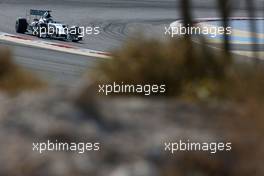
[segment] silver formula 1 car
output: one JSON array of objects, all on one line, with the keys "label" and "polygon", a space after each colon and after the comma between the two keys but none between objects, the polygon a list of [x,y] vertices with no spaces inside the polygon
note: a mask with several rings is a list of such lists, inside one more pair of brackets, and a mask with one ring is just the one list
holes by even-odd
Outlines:
[{"label": "silver formula 1 car", "polygon": [[83,39],[81,28],[77,26],[73,26],[69,27],[69,25],[68,25],[54,21],[50,10],[35,10],[31,9],[30,11],[30,15],[25,18],[18,18],[16,21],[16,32],[25,34],[24,33],[40,37],[41,38],[46,38],[57,39],[66,40],[70,41],[77,42]]}]

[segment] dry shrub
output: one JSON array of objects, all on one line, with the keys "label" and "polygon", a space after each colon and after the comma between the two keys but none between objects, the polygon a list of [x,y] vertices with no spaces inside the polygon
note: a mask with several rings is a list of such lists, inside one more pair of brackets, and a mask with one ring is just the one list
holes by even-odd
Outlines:
[{"label": "dry shrub", "polygon": [[229,99],[235,100],[241,102],[256,101],[260,103],[263,103],[264,97],[264,92],[263,94],[264,86],[264,67],[260,65],[261,66],[253,66],[243,63],[245,64],[238,64],[233,66],[228,75],[229,75],[228,79],[223,85],[223,90],[225,91],[223,96],[228,96],[228,100]]},{"label": "dry shrub", "polygon": [[10,50],[6,48],[2,47],[0,49],[0,90],[3,91],[7,92],[11,94],[16,94],[22,91],[27,90],[33,90],[44,87],[44,83],[38,79],[28,72],[24,70],[14,63],[12,59],[12,55]]},{"label": "dry shrub", "polygon": [[112,82],[131,84],[160,84],[158,85],[165,84],[167,88],[166,95],[173,96],[183,95],[186,91],[184,86],[197,85],[208,80],[221,80],[225,78],[226,66],[228,65],[224,54],[215,54],[215,52],[201,45],[194,45],[192,41],[188,39],[180,39],[163,42],[153,39],[145,39],[142,37],[137,39],[131,39],[121,48],[113,53],[113,59],[103,62],[98,67],[94,79],[96,83],[114,83]]},{"label": "dry shrub", "polygon": [[142,37],[141,38],[128,40],[122,47],[113,53],[113,58],[100,63],[92,77],[95,83],[94,85],[111,83],[138,84],[165,84],[167,89],[166,94],[161,94],[168,96],[179,97],[198,100],[209,100],[214,99],[244,101],[251,97],[252,98],[263,99],[264,79],[263,67],[256,68],[247,63],[236,63],[232,62],[231,55],[215,50],[206,46],[206,44],[194,44],[189,38],[184,38],[163,42],[153,39],[146,39]]}]

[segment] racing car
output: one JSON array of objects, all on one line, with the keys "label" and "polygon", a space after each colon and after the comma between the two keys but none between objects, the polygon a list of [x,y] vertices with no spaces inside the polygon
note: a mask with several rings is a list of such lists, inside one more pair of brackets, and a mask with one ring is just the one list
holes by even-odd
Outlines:
[{"label": "racing car", "polygon": [[[81,28],[77,26],[73,26],[69,27],[70,26],[53,20],[53,18],[51,15],[51,11],[49,10],[37,10],[31,9],[30,11],[30,15],[25,18],[21,18],[21,17],[16,20],[16,24],[15,28],[17,33],[28,34],[36,36],[42,38],[47,38],[65,40],[70,41],[77,42],[83,39]],[[33,16],[33,21],[32,19]]]}]

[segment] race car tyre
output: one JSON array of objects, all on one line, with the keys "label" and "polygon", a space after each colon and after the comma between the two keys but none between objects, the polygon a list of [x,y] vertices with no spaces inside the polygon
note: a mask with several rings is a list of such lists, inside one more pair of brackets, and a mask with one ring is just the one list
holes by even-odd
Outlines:
[{"label": "race car tyre", "polygon": [[81,40],[75,39],[73,40],[71,41],[73,42],[79,42]]},{"label": "race car tyre", "polygon": [[27,29],[28,24],[26,19],[24,18],[19,18],[18,20],[17,18],[16,25],[16,32],[19,33],[24,33],[28,30]]}]

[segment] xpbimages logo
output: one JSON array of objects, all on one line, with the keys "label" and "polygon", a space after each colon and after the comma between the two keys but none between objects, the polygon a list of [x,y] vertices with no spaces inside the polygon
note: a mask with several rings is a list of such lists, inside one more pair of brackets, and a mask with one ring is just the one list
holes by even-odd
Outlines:
[{"label": "xpbimages logo", "polygon": [[65,142],[58,142],[57,140],[54,142],[49,140],[45,142],[37,142],[32,144],[32,150],[37,152],[41,154],[45,152],[62,151],[67,151],[76,152],[80,154],[82,154],[89,151],[99,151],[100,149],[100,143],[90,143],[78,142],[80,143],[73,142],[69,143]]},{"label": "xpbimages logo", "polygon": [[230,142],[192,142],[189,140],[181,140],[177,142],[165,142],[164,145],[164,150],[169,153],[174,154],[177,152],[190,151],[200,151],[209,152],[212,154],[214,154],[220,151],[224,151],[228,152],[232,150],[232,143]]},{"label": "xpbimages logo", "polygon": [[188,24],[187,26],[182,25],[184,24],[180,24],[177,26],[173,26],[165,27],[165,35],[168,35],[172,37],[175,37],[183,35],[208,35],[214,38],[219,35],[223,35],[226,33],[227,35],[231,35],[232,33],[232,27],[229,27],[231,26],[225,28],[222,26],[192,26]]},{"label": "xpbimages logo", "polygon": [[166,85],[162,84],[163,85],[151,84],[145,84],[143,85],[139,84],[133,85],[135,84],[124,84],[123,82],[119,84],[115,82],[112,84],[99,84],[98,87],[98,93],[101,94],[105,95],[116,94],[128,93],[129,94],[142,94],[146,96],[149,96],[153,94],[162,94],[166,92]]},{"label": "xpbimages logo", "polygon": [[58,24],[54,23],[56,24],[48,24],[44,26],[40,27],[33,27],[33,35],[37,35],[41,36],[46,35],[52,36],[57,35],[69,35],[67,34],[73,35],[77,35],[81,37],[83,37],[86,35],[96,35],[100,34],[100,27],[98,26],[93,27],[91,26],[85,26],[87,27],[82,26],[76,27],[77,26],[70,27],[66,25]]}]

